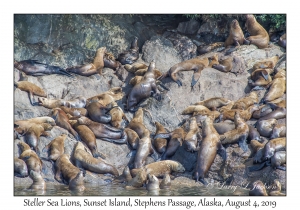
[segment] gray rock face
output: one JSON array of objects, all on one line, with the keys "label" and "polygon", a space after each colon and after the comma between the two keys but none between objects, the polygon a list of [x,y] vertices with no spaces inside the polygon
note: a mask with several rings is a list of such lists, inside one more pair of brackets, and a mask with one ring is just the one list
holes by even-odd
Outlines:
[{"label": "gray rock face", "polygon": [[185,22],[183,22],[179,23],[177,30],[179,32],[185,34],[195,34],[199,28],[200,24],[197,20],[190,19],[192,20]]}]

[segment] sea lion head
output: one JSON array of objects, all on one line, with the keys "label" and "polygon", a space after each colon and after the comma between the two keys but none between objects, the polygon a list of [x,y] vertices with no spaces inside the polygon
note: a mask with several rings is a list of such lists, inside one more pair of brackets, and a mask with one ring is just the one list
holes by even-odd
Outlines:
[{"label": "sea lion head", "polygon": [[173,168],[174,171],[179,172],[184,172],[185,170],[184,166],[180,163],[176,161],[177,165],[176,163],[176,167]]},{"label": "sea lion head", "polygon": [[240,28],[239,22],[235,19],[233,21],[232,19],[231,26],[232,28],[236,29]]},{"label": "sea lion head", "polygon": [[85,190],[84,181],[85,173],[82,171],[78,172],[78,173],[75,178],[70,181],[69,185],[69,189],[73,191],[80,192],[81,192]]},{"label": "sea lion head", "polygon": [[24,142],[20,141],[17,145],[18,145],[21,151],[24,152],[26,150],[31,150],[29,145]]},{"label": "sea lion head", "polygon": [[148,67],[148,70],[147,71],[149,72],[154,70],[155,68],[155,59],[153,59],[150,63]]},{"label": "sea lion head", "polygon": [[138,47],[137,40],[138,42],[138,37],[134,36],[134,39],[131,44],[131,48],[129,49],[133,49],[138,50],[139,48]]},{"label": "sea lion head", "polygon": [[78,141],[75,145],[75,151],[79,149],[85,150],[85,146],[80,142]]},{"label": "sea lion head", "polygon": [[87,117],[83,116],[81,116],[81,117],[77,119],[78,124],[81,125],[85,125],[89,123],[90,121]]}]

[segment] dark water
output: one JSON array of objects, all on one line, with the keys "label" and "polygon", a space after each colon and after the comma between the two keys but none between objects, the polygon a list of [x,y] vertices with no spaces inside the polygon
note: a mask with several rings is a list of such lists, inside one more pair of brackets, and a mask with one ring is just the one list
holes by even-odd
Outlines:
[{"label": "dark water", "polygon": [[238,187],[234,190],[235,189],[209,188],[202,186],[195,186],[189,187],[185,186],[183,187],[179,185],[171,186],[171,189],[166,189],[154,191],[148,191],[144,188],[129,190],[125,189],[124,185],[118,184],[110,184],[105,186],[101,185],[96,185],[86,184],[85,186],[86,188],[84,192],[78,193],[70,191],[67,185],[55,185],[47,183],[47,189],[44,191],[33,191],[28,189],[29,186],[26,187],[22,186],[16,186],[14,189],[14,196],[35,196],[39,195],[52,196],[71,196],[75,195],[86,196],[227,196],[240,195],[247,196],[249,191],[245,189]]}]

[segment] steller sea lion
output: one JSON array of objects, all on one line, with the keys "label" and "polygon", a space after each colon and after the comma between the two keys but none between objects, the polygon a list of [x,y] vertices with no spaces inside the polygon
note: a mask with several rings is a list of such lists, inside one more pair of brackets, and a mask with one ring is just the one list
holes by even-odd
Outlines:
[{"label": "steller sea lion", "polygon": [[139,38],[135,36],[134,39],[131,44],[130,49],[119,54],[117,60],[123,65],[127,64],[131,64],[136,61],[139,57],[139,48],[137,43],[138,39]]},{"label": "steller sea lion", "polygon": [[111,120],[110,124],[114,127],[119,128],[119,129],[124,127],[123,122],[122,124],[123,120],[123,119],[127,121],[128,122],[129,122],[127,118],[122,109],[118,106],[116,102],[113,102],[112,105],[113,106],[109,112],[110,116],[111,116]]},{"label": "steller sea lion", "polygon": [[[167,144],[167,140],[163,138],[158,138],[154,140],[154,146],[157,152],[161,153],[161,154],[165,152],[166,150]],[[161,133],[165,133],[167,132],[165,128],[164,129],[163,125],[158,122],[155,122],[156,130],[155,136],[156,135],[157,135]]]},{"label": "steller sea lion", "polygon": [[74,100],[65,101],[65,102],[64,106],[67,106],[69,108],[85,108],[86,104],[86,98],[82,96],[79,96],[73,99]]},{"label": "steller sea lion", "polygon": [[275,152],[273,156],[271,158],[271,166],[275,169],[285,170],[287,169],[283,166],[281,165],[286,164],[286,151],[278,151],[276,152]]},{"label": "steller sea lion", "polygon": [[161,188],[159,189],[170,189],[171,187],[171,182],[170,175],[166,173],[163,178],[163,179],[160,183],[159,187]]},{"label": "steller sea lion", "polygon": [[274,74],[273,79],[280,78],[286,78],[286,69],[279,69],[275,75]]},{"label": "steller sea lion", "polygon": [[63,69],[57,66],[53,66],[46,64],[41,63],[36,60],[24,60],[22,61],[14,61],[14,67],[19,70],[23,72],[28,75],[35,76],[41,76],[45,75],[56,74],[65,75],[71,77],[75,77]]},{"label": "steller sea lion", "polygon": [[75,66],[67,68],[66,71],[81,75],[82,76],[90,76],[95,74],[99,74],[102,75],[102,70],[104,66],[104,62],[103,60],[104,54],[106,50],[106,47],[100,47],[96,52],[96,54],[94,58],[93,63],[91,63],[83,65]]},{"label": "steller sea lion", "polygon": [[282,151],[286,149],[286,138],[284,137],[280,138],[278,138],[270,140],[264,147],[264,152],[263,159],[266,160],[271,158],[274,154],[274,153],[278,151]]},{"label": "steller sea lion", "polygon": [[52,109],[49,115],[50,116],[55,120],[56,125],[67,130],[68,131],[73,135],[76,140],[80,140],[80,138],[78,134],[72,127],[69,122],[68,115],[67,117],[66,113],[59,108],[55,108],[53,109]]},{"label": "steller sea lion", "polygon": [[283,34],[280,38],[278,42],[278,45],[284,48],[286,48],[286,34],[287,33]]},{"label": "steller sea lion", "polygon": [[231,101],[225,98],[219,97],[212,97],[214,98],[207,99],[203,101],[198,102],[192,105],[202,105],[211,110],[216,110],[214,109],[219,108],[223,106],[228,105]]},{"label": "steller sea lion", "polygon": [[281,182],[280,184],[279,180],[275,179],[274,181],[273,179],[273,183],[270,190],[269,191],[268,195],[271,196],[285,196],[285,194],[283,193],[281,193]]},{"label": "steller sea lion", "polygon": [[125,166],[123,171],[122,175],[121,175],[118,177],[116,178],[119,180],[124,180],[124,178],[126,182],[129,182],[132,178],[131,173],[130,175],[130,170],[128,166]]},{"label": "steller sea lion", "polygon": [[214,56],[209,57],[209,63],[208,67],[212,68],[213,65],[218,64],[219,64],[218,58],[218,54],[217,53],[213,55]]},{"label": "steller sea lion", "polygon": [[141,138],[148,134],[149,130],[145,127],[143,117],[143,109],[140,107],[135,113],[133,118],[129,123],[127,127],[133,130],[138,134],[139,138]]},{"label": "steller sea lion", "polygon": [[228,120],[234,120],[234,117],[237,112],[239,113],[242,118],[246,121],[249,121],[247,120],[251,119],[253,112],[259,109],[258,105],[251,105],[245,110],[236,109],[226,110],[221,113],[219,117],[220,122],[221,121]]},{"label": "steller sea lion", "polygon": [[190,152],[194,152],[198,150],[198,143],[201,139],[202,138],[200,132],[200,130],[197,124],[196,118],[194,117],[193,117],[189,119],[189,129],[187,133],[184,138],[183,145],[186,151]]},{"label": "steller sea lion", "polygon": [[200,46],[197,47],[197,51],[199,54],[200,55],[207,53],[214,50],[218,48],[224,48],[224,42],[216,42],[208,45]]},{"label": "steller sea lion", "polygon": [[136,150],[138,148],[138,144],[140,140],[140,139],[137,133],[133,130],[129,128],[125,128],[124,130],[126,133],[128,137],[128,142],[131,147],[131,149]]},{"label": "steller sea lion", "polygon": [[219,135],[220,133],[220,135],[225,133],[231,130],[235,129],[235,125],[234,122],[230,121],[223,121],[225,122],[213,123],[213,125],[214,127],[218,133]]},{"label": "steller sea lion", "polygon": [[38,101],[38,103],[39,105],[49,109],[57,108],[60,107],[65,106],[66,101],[62,99],[56,99],[40,98],[39,96]]},{"label": "steller sea lion", "polygon": [[84,181],[85,173],[83,171],[79,171],[79,173],[74,177],[76,178],[71,179],[69,182],[69,189],[73,191],[79,192],[83,192],[85,190]]},{"label": "steller sea lion", "polygon": [[124,66],[127,71],[135,74],[135,72],[141,69],[147,69],[148,67],[146,64],[142,63],[134,63],[133,65],[127,64],[124,65]]},{"label": "steller sea lion", "polygon": [[187,60],[174,65],[168,71],[162,75],[159,79],[160,80],[168,76],[170,76],[174,82],[175,81],[178,85],[178,86],[182,86],[182,83],[180,79],[178,78],[177,77],[177,73],[180,71],[194,71],[191,84],[192,87],[196,84],[200,77],[201,73],[201,72],[203,69],[208,67],[209,63],[209,61],[207,57],[203,58],[200,58],[199,56],[192,59]]},{"label": "steller sea lion", "polygon": [[64,154],[64,141],[66,140],[67,136],[66,134],[62,134],[54,139],[47,145],[43,148],[43,152],[49,152],[49,159],[53,161],[56,161],[57,158],[63,154]]},{"label": "steller sea lion", "polygon": [[276,55],[275,56],[261,60],[255,63],[252,68],[253,70],[260,69],[270,69],[269,72],[270,70],[269,74],[272,74],[274,72],[274,68],[276,65],[279,59],[279,57],[280,56]]},{"label": "steller sea lion", "polygon": [[95,100],[100,102],[103,106],[107,106],[109,104],[115,101],[117,101],[123,98],[124,94],[121,87],[114,87],[105,92],[95,96],[91,97],[87,99],[86,103],[89,104],[90,102]]},{"label": "steller sea lion", "polygon": [[271,74],[270,72],[274,70],[270,69],[264,69],[258,68],[260,69],[257,69],[251,73],[251,78],[248,83],[252,86],[255,87],[251,90],[256,90],[262,86],[267,86],[271,81],[272,83],[272,79],[270,75]]},{"label": "steller sea lion", "polygon": [[85,169],[95,173],[104,174],[109,173],[115,176],[115,177],[119,176],[119,174],[117,170],[114,166],[109,164],[105,162],[101,159],[99,158],[95,158],[87,152],[86,151],[84,146],[81,142],[77,142],[75,146],[73,157],[75,164],[76,167]]},{"label": "steller sea lion", "polygon": [[28,92],[31,105],[36,106],[34,105],[38,105],[38,102],[35,102],[33,95],[35,95],[43,97],[47,97],[47,95],[43,89],[36,85],[30,82],[26,81],[21,81],[17,82],[14,82],[14,85],[15,87],[20,89],[20,90]]},{"label": "steller sea lion", "polygon": [[30,177],[33,181],[32,185],[28,188],[30,189],[35,190],[46,190],[46,183],[43,178],[41,174],[40,173],[33,170],[32,171],[31,169],[29,177],[30,175]]},{"label": "steller sea lion", "polygon": [[250,92],[248,96],[242,98],[236,101],[233,106],[232,109],[240,109],[245,110],[250,106],[256,103],[258,103],[258,97],[257,92],[253,91],[251,92]]},{"label": "steller sea lion", "polygon": [[193,116],[198,115],[207,115],[211,113],[211,112],[206,106],[202,105],[191,105],[189,106],[185,109],[183,110],[181,114],[183,115],[187,115],[192,114]]},{"label": "steller sea lion", "polygon": [[260,134],[257,130],[257,129],[253,127],[254,126],[248,124],[249,129],[248,138],[247,137],[248,142],[252,140],[260,140]]},{"label": "steller sea lion", "polygon": [[259,119],[264,116],[273,111],[272,110],[267,104],[263,104],[259,106],[259,110],[254,111],[252,115],[252,118]]},{"label": "steller sea lion", "polygon": [[248,149],[247,143],[246,143],[249,131],[249,128],[245,121],[241,118],[239,112],[236,112],[235,114],[234,121],[236,128],[221,135],[220,136],[220,140],[222,144],[227,144],[238,143],[239,145],[243,150],[243,151],[247,151]]},{"label": "steller sea lion", "polygon": [[17,126],[19,127],[16,127],[24,131],[25,129],[26,131],[33,125],[31,124],[36,124],[47,123],[51,125],[51,126],[55,126],[56,124],[55,125],[55,120],[52,118],[48,116],[42,116],[44,117],[29,118],[31,119],[22,120],[18,120],[13,123]]},{"label": "steller sea lion", "polygon": [[271,139],[283,137],[286,137],[286,125],[284,124],[278,124],[276,125],[275,125],[272,131],[270,138]]},{"label": "steller sea lion", "polygon": [[86,109],[84,108],[70,108],[63,106],[58,107],[63,110],[66,114],[69,114],[76,117],[77,116],[87,116],[88,113]]},{"label": "steller sea lion", "polygon": [[268,196],[268,194],[266,190],[265,185],[259,180],[252,182],[250,186],[249,196]]},{"label": "steller sea lion", "polygon": [[266,120],[262,120],[257,122],[257,126],[256,127],[261,136],[267,137],[269,138],[271,136],[273,129],[277,123],[277,120],[275,119],[268,119]]},{"label": "steller sea lion", "polygon": [[96,138],[114,143],[117,143],[122,144],[127,143],[127,133],[119,129],[101,123],[95,122],[86,117],[82,116],[77,120],[79,125],[85,125],[95,134]]},{"label": "steller sea lion", "polygon": [[157,190],[161,189],[159,187],[159,181],[156,176],[151,174],[147,174],[148,179],[148,183],[146,185],[146,189],[149,191],[153,190]]},{"label": "steller sea lion", "polygon": [[270,83],[269,83],[267,88],[269,88],[268,92],[267,92],[262,100],[262,102],[269,102],[279,98],[285,93],[286,89],[286,78],[284,77],[280,77],[275,79]]},{"label": "steller sea lion", "polygon": [[251,42],[248,44],[253,44],[260,48],[260,49],[268,47],[269,41],[269,36],[266,30],[257,22],[255,17],[253,16],[255,15],[246,15],[246,21],[245,26],[250,35],[247,39],[247,40]]},{"label": "steller sea lion", "polygon": [[121,65],[120,62],[116,61],[116,60],[113,54],[108,52],[105,52],[104,55],[103,59],[104,63],[104,67],[110,68],[114,70],[115,70]]},{"label": "steller sea lion", "polygon": [[33,170],[40,173],[42,170],[42,166],[43,164],[41,160],[36,153],[32,150],[31,150],[29,145],[23,142],[19,142],[18,145],[21,151],[21,155],[19,156],[19,160],[20,159],[24,160],[27,166],[28,170],[29,171]]},{"label": "steller sea lion", "polygon": [[229,35],[227,38],[224,44],[225,49],[226,48],[232,45],[235,46],[239,46],[247,42],[244,36],[244,34],[240,26],[238,21],[235,19],[231,21]]},{"label": "steller sea lion", "polygon": [[230,72],[233,68],[233,57],[230,56],[230,57],[220,59],[219,62],[219,64],[216,64],[212,65],[212,68],[216,69],[222,72],[226,72],[224,73]]},{"label": "steller sea lion", "polygon": [[221,155],[225,161],[226,159],[226,152],[220,141],[220,137],[219,135],[213,126],[213,119],[211,116],[207,116],[205,120],[203,121],[202,126],[202,134],[203,138],[200,145],[200,149],[198,151],[197,159],[194,177],[197,183],[198,179],[201,182],[205,185],[207,185],[207,182],[203,179],[206,175],[212,164],[213,163],[217,153]]},{"label": "steller sea lion", "polygon": [[273,104],[269,104],[273,110],[274,107],[275,109],[275,110],[267,114],[260,118],[259,119],[257,122],[257,124],[261,121],[271,119],[279,119],[286,118],[286,108],[278,107],[277,105]]},{"label": "steller sea lion", "polygon": [[16,157],[14,159],[14,176],[21,177],[27,177],[28,175],[28,169],[26,164],[23,160]]},{"label": "steller sea lion", "polygon": [[269,140],[265,139],[261,142],[257,140],[251,140],[250,143],[251,153],[249,157],[253,157],[253,162],[254,164],[259,163],[260,163],[264,160],[262,160],[263,153],[263,149],[265,145],[268,141]]},{"label": "steller sea lion", "polygon": [[112,116],[106,113],[112,108],[112,104],[110,104],[107,106],[102,105],[99,101],[90,101],[90,102],[86,107],[88,114],[89,118],[94,121],[96,122],[103,123],[108,123],[111,121],[112,117]]},{"label": "steller sea lion", "polygon": [[149,65],[148,69],[142,80],[137,84],[133,87],[128,96],[127,101],[127,110],[131,111],[135,111],[135,107],[142,101],[152,96],[158,100],[161,100],[161,96],[159,91],[157,88],[153,70],[154,70],[155,66],[155,62],[153,59],[152,61]]},{"label": "steller sea lion", "polygon": [[126,186],[126,189],[139,188],[143,186],[147,179],[147,175],[146,170],[139,170],[139,171],[136,176],[129,181],[128,182]]}]

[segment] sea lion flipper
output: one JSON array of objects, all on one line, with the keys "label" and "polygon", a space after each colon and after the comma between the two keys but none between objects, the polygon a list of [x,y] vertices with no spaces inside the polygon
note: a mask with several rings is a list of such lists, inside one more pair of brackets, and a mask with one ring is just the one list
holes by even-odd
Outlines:
[{"label": "sea lion flipper", "polygon": [[268,73],[265,71],[260,72],[262,73],[263,78],[267,81],[268,79]]},{"label": "sea lion flipper", "polygon": [[31,105],[34,106],[38,105],[40,103],[36,102],[35,102],[33,95],[33,92],[29,91],[28,93]]},{"label": "sea lion flipper", "polygon": [[158,80],[156,81],[158,85],[159,85],[163,88],[168,91],[170,91],[170,89],[164,85],[161,81]]},{"label": "sea lion flipper", "polygon": [[219,149],[218,147],[217,154],[218,154],[224,159],[222,160],[226,160],[227,159],[227,155],[226,150],[222,144],[221,143],[220,141],[219,145]]},{"label": "sea lion flipper", "polygon": [[248,146],[246,142],[247,138],[246,139],[244,135],[239,141],[238,143],[241,149],[245,152],[248,150]]},{"label": "sea lion flipper", "polygon": [[126,156],[127,157],[134,157],[136,155],[137,151],[138,150],[133,150],[129,152]]},{"label": "sea lion flipper", "polygon": [[205,181],[205,179],[204,178],[201,178],[198,180],[206,186],[209,184]]},{"label": "sea lion flipper", "polygon": [[192,77],[191,87],[192,87],[196,84],[199,79],[201,75],[202,68],[198,69],[200,70],[195,71]]},{"label": "sea lion flipper", "polygon": [[286,171],[286,167],[284,166],[277,166],[276,168],[280,170]]},{"label": "sea lion flipper", "polygon": [[256,165],[254,165],[250,167],[248,167],[249,172],[257,171],[262,169],[266,164],[266,162],[263,162],[263,163]]}]

